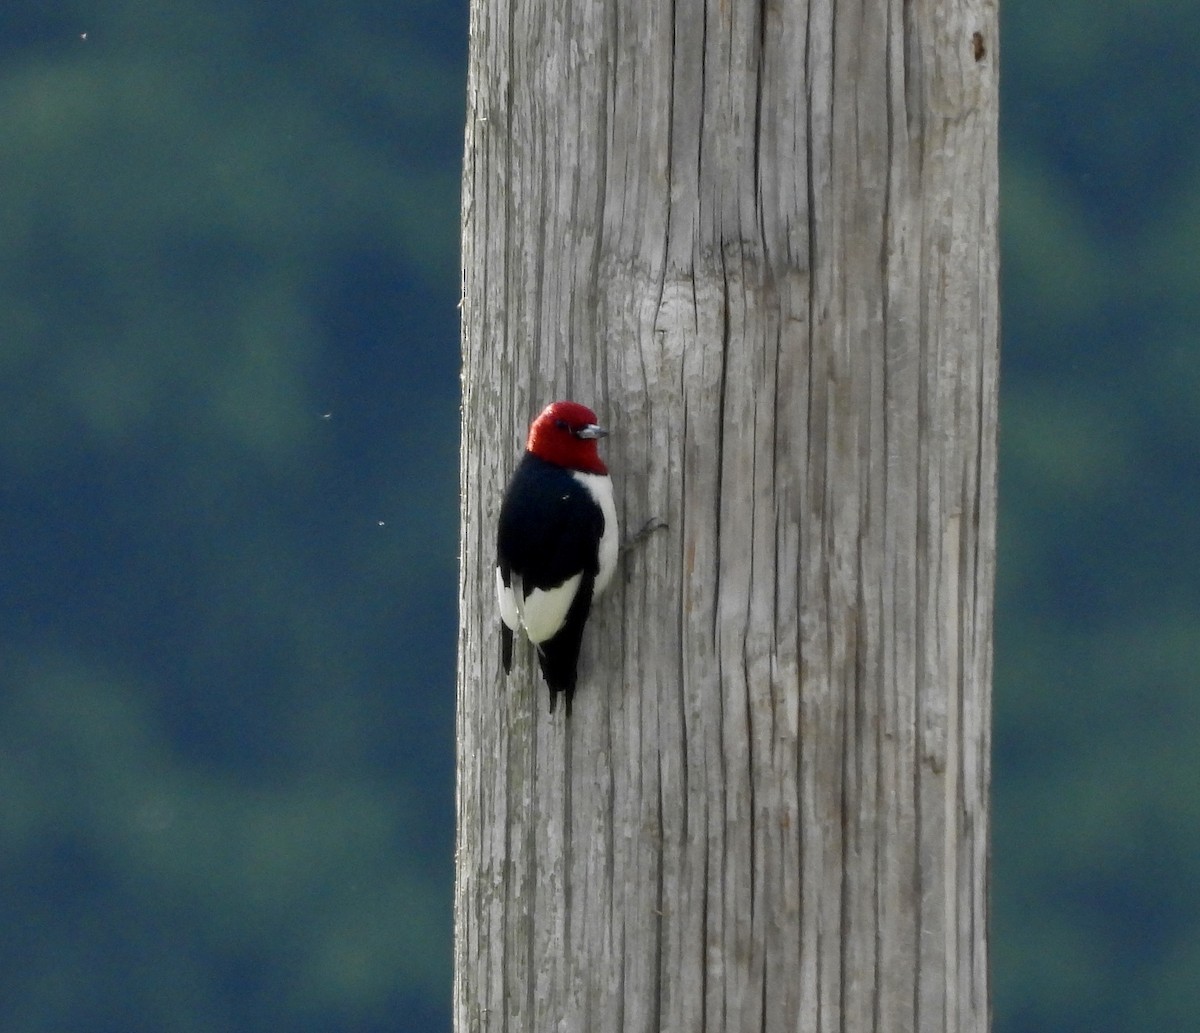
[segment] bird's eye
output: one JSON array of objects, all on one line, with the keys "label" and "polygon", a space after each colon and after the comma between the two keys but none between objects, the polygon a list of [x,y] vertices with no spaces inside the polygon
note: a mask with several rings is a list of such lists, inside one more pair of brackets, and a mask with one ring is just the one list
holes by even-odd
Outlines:
[{"label": "bird's eye", "polygon": [[569,429],[568,425],[566,421],[562,419],[556,419],[555,424],[556,428],[560,430],[566,431]]}]

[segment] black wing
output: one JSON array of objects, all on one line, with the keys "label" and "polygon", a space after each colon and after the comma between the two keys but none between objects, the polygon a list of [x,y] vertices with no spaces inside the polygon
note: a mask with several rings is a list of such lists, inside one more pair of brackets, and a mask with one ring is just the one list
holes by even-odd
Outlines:
[{"label": "black wing", "polygon": [[596,575],[598,567],[597,547],[604,528],[603,513],[587,489],[566,470],[526,453],[514,473],[501,508],[498,530],[498,562],[506,580],[513,572],[521,577],[525,591],[554,588],[578,573]]}]

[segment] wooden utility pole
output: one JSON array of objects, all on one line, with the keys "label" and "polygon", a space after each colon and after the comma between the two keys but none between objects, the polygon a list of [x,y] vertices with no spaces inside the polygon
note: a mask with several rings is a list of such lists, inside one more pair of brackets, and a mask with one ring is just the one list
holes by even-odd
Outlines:
[{"label": "wooden utility pole", "polygon": [[[458,750],[455,1031],[638,1033],[986,1031],[989,1018],[987,952],[989,721],[995,511],[997,368],[997,16],[995,0],[472,0],[463,222],[463,427]],[[552,714],[527,648],[507,682],[500,673],[492,570],[498,503],[532,414],[560,396],[591,404],[615,433],[603,444],[627,529],[657,515],[671,525],[627,557],[587,628],[573,718]]]}]

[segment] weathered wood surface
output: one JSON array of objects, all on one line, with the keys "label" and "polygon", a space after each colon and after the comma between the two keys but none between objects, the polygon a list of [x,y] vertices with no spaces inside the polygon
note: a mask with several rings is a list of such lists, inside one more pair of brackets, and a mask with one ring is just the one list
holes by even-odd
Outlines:
[{"label": "weathered wood surface", "polygon": [[[997,394],[997,49],[995,3],[976,0],[719,0],[472,0],[464,202],[462,546],[454,1016],[456,1031],[686,1033],[702,1031],[986,1031],[988,1023],[987,925],[989,729]],[[658,515],[671,524],[628,558],[588,626],[573,719],[553,714],[526,649],[507,683],[500,673],[492,572],[497,505],[532,413],[557,396],[590,403],[615,433],[604,443],[626,528]]]}]

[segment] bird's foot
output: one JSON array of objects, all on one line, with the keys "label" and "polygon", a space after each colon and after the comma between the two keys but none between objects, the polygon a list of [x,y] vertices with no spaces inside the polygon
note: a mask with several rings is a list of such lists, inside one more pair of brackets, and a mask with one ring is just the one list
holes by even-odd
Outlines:
[{"label": "bird's foot", "polygon": [[622,553],[628,552],[642,544],[650,535],[659,530],[667,529],[669,525],[658,517],[652,517],[644,524],[640,530],[622,544],[621,549]]}]

